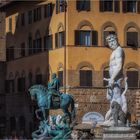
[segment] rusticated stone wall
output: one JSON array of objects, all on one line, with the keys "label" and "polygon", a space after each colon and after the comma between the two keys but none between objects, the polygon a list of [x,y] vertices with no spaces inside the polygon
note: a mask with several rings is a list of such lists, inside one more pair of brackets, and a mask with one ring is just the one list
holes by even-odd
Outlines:
[{"label": "rusticated stone wall", "polygon": [[[106,96],[106,89],[100,88],[72,88],[67,92],[73,94],[74,97],[77,105],[77,116],[78,122],[81,122],[83,115],[88,112],[92,112],[95,111],[101,113],[104,117],[109,107],[109,101],[107,101]],[[135,90],[129,89],[126,94],[127,99],[128,103],[128,111],[131,115],[130,116],[131,121],[132,121],[140,119],[140,90]]]}]

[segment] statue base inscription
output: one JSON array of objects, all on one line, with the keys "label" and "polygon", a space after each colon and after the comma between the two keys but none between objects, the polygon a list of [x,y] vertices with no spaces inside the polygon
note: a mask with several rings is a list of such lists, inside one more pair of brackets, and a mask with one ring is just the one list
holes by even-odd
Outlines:
[{"label": "statue base inscription", "polygon": [[104,128],[103,136],[103,140],[136,140],[136,131],[133,129],[129,127],[111,127],[107,128]]}]

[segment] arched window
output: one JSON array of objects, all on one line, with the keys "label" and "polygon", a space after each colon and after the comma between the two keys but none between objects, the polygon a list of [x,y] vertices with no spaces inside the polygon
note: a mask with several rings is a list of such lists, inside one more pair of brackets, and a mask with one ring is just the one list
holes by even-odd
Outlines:
[{"label": "arched window", "polygon": [[87,21],[84,21],[80,23],[78,28],[79,29],[75,30],[75,45],[86,46],[97,46],[98,44],[98,32],[94,30],[93,29],[92,25],[91,23]]},{"label": "arched window", "polygon": [[44,50],[48,50],[52,49],[52,42],[53,44],[52,40],[53,42],[53,38],[52,34],[51,29],[47,31],[45,36],[44,37]]},{"label": "arched window", "polygon": [[56,48],[60,48],[64,46],[65,44],[65,32],[62,24],[60,24],[58,30],[57,34],[56,32],[55,35],[55,42]]},{"label": "arched window", "polygon": [[138,70],[134,68],[128,68],[126,73],[128,78],[128,87],[129,87],[132,88],[130,87],[134,88],[138,88],[139,78]]},{"label": "arched window", "polygon": [[116,34],[116,32],[114,28],[115,27],[110,26],[106,26],[103,31],[103,45],[106,46],[108,45],[106,41],[106,37],[110,34]]},{"label": "arched window", "polygon": [[86,67],[82,67],[79,72],[79,77],[80,75],[79,79],[80,77],[80,86],[92,86],[92,70],[90,68]]},{"label": "arched window", "polygon": [[37,31],[35,35],[35,40],[33,41],[34,51],[32,52],[36,53],[41,52],[42,48],[42,41],[41,36],[39,31]]},{"label": "arched window", "polygon": [[[103,73],[103,78],[109,78],[109,67],[105,67],[107,68],[104,68]],[[104,80],[103,81],[103,86],[107,86],[108,84],[108,82]]]},{"label": "arched window", "polygon": [[135,47],[133,48],[138,47],[138,32],[136,28],[134,27],[131,27],[127,28],[126,36],[127,46],[131,47]]}]

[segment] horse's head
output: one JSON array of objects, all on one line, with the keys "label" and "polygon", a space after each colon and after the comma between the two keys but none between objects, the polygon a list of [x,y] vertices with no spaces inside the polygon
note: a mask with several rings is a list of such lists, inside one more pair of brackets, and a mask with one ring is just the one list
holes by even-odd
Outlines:
[{"label": "horse's head", "polygon": [[37,96],[36,98],[37,94],[37,91],[35,87],[33,86],[27,90],[29,91],[29,92],[32,100],[36,100]]},{"label": "horse's head", "polygon": [[45,87],[42,85],[35,85],[33,86],[28,89],[28,90],[31,96],[32,101],[33,100],[37,100],[37,97],[39,99],[41,97],[45,94],[46,94],[47,90],[46,87]]}]

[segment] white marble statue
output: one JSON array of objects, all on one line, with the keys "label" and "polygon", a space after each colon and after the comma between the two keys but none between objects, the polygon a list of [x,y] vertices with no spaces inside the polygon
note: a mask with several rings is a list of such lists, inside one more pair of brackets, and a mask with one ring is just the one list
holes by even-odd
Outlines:
[{"label": "white marble statue", "polygon": [[[109,68],[109,74],[110,78],[108,79],[104,78],[104,80],[108,81],[107,92],[107,98],[110,102],[110,108],[106,114],[105,119],[104,125],[107,125],[112,126],[113,124],[113,120],[111,112],[111,105],[113,101],[117,102],[121,107],[123,112],[126,114],[127,112],[127,103],[125,95],[128,88],[127,83],[127,78],[124,78],[123,73],[124,56],[124,52],[122,48],[119,45],[116,35],[111,34],[107,36],[106,40],[108,44],[108,46],[112,49],[112,53],[110,57]],[[123,79],[125,82],[125,89],[126,90],[122,91],[122,83]]]}]

